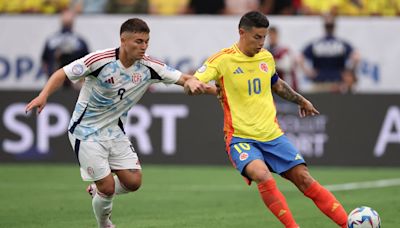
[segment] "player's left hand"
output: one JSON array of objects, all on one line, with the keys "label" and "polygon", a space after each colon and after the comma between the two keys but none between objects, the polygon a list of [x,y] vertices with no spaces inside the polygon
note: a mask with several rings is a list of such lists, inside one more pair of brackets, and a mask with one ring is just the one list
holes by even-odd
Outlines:
[{"label": "player's left hand", "polygon": [[311,116],[318,115],[319,113],[319,111],[315,108],[311,102],[306,99],[304,99],[299,106],[299,116],[302,118],[307,116]]}]

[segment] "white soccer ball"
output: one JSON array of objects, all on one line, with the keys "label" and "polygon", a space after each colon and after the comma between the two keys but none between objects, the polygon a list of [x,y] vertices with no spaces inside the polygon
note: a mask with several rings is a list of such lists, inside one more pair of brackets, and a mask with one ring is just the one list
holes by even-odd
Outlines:
[{"label": "white soccer ball", "polygon": [[380,228],[381,226],[381,221],[379,215],[375,210],[371,208],[366,206],[362,206],[362,207],[355,208],[348,216],[348,228]]}]

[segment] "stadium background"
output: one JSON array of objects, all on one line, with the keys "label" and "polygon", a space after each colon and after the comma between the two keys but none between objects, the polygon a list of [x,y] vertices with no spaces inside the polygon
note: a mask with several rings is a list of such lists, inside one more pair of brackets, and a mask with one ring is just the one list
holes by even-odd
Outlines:
[{"label": "stadium background", "polygon": [[[398,188],[400,157],[400,83],[398,69],[400,54],[400,19],[396,17],[353,17],[339,16],[337,22],[337,35],[351,42],[361,55],[361,61],[357,69],[358,81],[356,94],[314,94],[309,91],[310,84],[299,70],[300,91],[313,101],[322,114],[314,118],[299,119],[296,106],[278,100],[277,105],[281,126],[301,151],[311,167],[316,167],[317,173],[325,184],[343,184],[350,182],[379,181],[383,179],[398,180],[383,194],[392,195],[400,193]],[[66,129],[78,92],[74,90],[60,90],[52,96],[44,112],[40,116],[24,114],[24,106],[42,88],[47,78],[40,70],[40,57],[45,38],[59,29],[59,15],[5,15],[0,16],[0,40],[0,178],[11,184],[0,184],[3,191],[1,201],[13,203],[4,197],[8,190],[16,189],[18,185],[14,180],[27,180],[17,171],[26,168],[27,172],[42,172],[38,178],[44,180],[47,172],[41,169],[58,170],[56,164],[66,165],[76,171],[75,156],[68,142]],[[192,97],[184,96],[180,88],[174,87],[154,86],[138,105],[131,110],[127,131],[138,152],[144,166],[148,165],[154,176],[163,175],[170,168],[180,174],[180,168],[165,165],[183,165],[183,170],[192,168],[201,173],[219,174],[218,164],[228,170],[232,169],[233,183],[241,181],[230,165],[224,151],[222,128],[223,120],[219,105],[216,99],[210,96]],[[119,46],[119,26],[128,17],[139,16],[148,22],[151,29],[151,39],[148,53],[185,72],[191,72],[199,67],[206,57],[223,47],[227,47],[237,40],[237,25],[240,15],[184,15],[164,17],[157,15],[80,15],[76,20],[74,30],[88,41],[90,51]],[[280,29],[281,43],[289,46],[297,55],[309,41],[323,35],[322,19],[318,16],[273,16],[269,17],[272,24]],[[344,203],[347,209],[366,203],[378,210],[391,228],[400,222],[387,211],[389,207],[395,214],[400,211],[400,201],[390,198],[372,200],[378,194],[374,188],[360,192],[365,196]],[[144,221],[141,227],[192,227],[179,223],[148,226]],[[4,219],[0,221],[0,227],[27,227]],[[212,220],[194,227],[228,227],[227,224],[212,223]],[[375,176],[370,173],[371,168],[388,171]],[[49,223],[43,222],[29,227],[50,227]],[[73,173],[75,186],[79,182],[79,174]],[[2,210],[3,218],[11,216],[10,211]],[[51,183],[44,182],[43,187],[52,189]],[[342,179],[335,179],[329,172],[338,174]],[[93,226],[94,222],[89,220],[85,224]],[[22,208],[13,205],[15,212]],[[61,224],[56,218],[53,224]],[[315,218],[322,217],[316,212]]]}]

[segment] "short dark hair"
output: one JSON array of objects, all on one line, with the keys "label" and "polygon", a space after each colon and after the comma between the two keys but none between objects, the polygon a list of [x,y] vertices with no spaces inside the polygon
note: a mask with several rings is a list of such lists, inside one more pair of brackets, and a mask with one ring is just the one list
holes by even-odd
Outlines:
[{"label": "short dark hair", "polygon": [[258,11],[250,11],[242,16],[239,23],[239,28],[243,28],[247,30],[251,29],[252,27],[261,28],[268,28],[269,26],[269,21],[266,16],[262,13]]},{"label": "short dark hair", "polygon": [[143,33],[150,33],[150,30],[146,22],[138,18],[132,18],[130,19],[129,19],[122,24],[120,30],[120,35],[124,32]]}]

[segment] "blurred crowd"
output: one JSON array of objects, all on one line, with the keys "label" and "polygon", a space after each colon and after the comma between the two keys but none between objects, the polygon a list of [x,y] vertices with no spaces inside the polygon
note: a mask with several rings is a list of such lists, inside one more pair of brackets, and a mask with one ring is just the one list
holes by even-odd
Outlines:
[{"label": "blurred crowd", "polygon": [[400,16],[400,0],[11,0],[0,0],[0,13],[17,14],[23,13],[32,14],[52,14],[59,13],[67,9],[71,9],[78,13],[87,14],[100,14],[104,13],[115,14],[126,13],[164,15],[205,14],[239,14],[252,10],[258,10],[268,15],[321,15],[328,14],[333,15],[356,16]]}]

